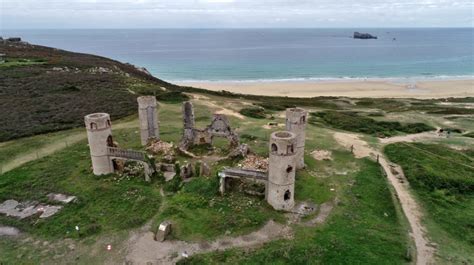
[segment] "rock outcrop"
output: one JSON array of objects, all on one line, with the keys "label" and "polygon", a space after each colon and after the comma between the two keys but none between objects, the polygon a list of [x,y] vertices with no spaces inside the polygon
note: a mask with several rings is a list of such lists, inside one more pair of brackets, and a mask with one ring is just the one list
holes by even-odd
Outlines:
[{"label": "rock outcrop", "polygon": [[372,35],[368,33],[364,33],[354,32],[353,37],[355,39],[377,39],[377,36]]}]

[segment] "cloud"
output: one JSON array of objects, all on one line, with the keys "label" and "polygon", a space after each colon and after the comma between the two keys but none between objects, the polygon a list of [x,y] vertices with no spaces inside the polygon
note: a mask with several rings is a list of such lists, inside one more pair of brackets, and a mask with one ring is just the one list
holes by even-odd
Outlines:
[{"label": "cloud", "polygon": [[158,1],[144,0],[0,0],[0,27],[11,28],[48,28],[65,27],[88,28],[151,27],[347,27],[362,26],[366,27],[411,26],[472,26],[474,5],[471,0],[310,0],[162,0]]}]

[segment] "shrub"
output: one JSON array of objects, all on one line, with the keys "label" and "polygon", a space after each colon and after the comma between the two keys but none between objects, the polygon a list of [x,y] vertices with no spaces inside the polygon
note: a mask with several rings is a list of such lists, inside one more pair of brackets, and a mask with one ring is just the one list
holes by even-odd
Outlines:
[{"label": "shrub", "polygon": [[171,103],[181,103],[181,102],[189,100],[189,96],[181,92],[177,91],[172,91],[170,92],[165,92],[161,94],[157,95],[157,100],[164,102]]},{"label": "shrub", "polygon": [[182,186],[182,182],[181,177],[177,174],[173,179],[165,183],[163,187],[163,190],[167,192],[176,192],[180,190]]},{"label": "shrub", "polygon": [[474,130],[473,132],[466,133],[462,136],[467,137],[474,138]]},{"label": "shrub", "polygon": [[265,109],[257,107],[248,107],[250,108],[245,108],[241,109],[239,113],[245,116],[257,119],[262,119],[266,118],[266,116]]},{"label": "shrub", "polygon": [[324,112],[311,113],[309,123],[314,124],[318,121],[320,121],[334,128],[373,135],[379,137],[384,137],[396,135],[400,132],[409,133],[419,133],[436,129],[423,123],[416,123],[402,124],[398,122],[388,121],[378,121],[368,117],[362,116],[355,112],[344,112],[328,111]]}]

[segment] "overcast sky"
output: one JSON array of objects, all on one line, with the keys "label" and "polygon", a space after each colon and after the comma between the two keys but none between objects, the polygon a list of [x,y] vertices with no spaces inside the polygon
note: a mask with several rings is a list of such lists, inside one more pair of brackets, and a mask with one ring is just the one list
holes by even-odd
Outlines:
[{"label": "overcast sky", "polygon": [[474,7],[473,0],[158,0],[154,1],[150,0],[0,0],[0,28],[8,29],[17,28],[204,28],[231,27],[235,28],[264,27],[473,27],[473,13]]}]

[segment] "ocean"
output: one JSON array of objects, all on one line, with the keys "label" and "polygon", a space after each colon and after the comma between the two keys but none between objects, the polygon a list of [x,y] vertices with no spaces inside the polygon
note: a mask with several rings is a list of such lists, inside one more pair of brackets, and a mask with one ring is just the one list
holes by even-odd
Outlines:
[{"label": "ocean", "polygon": [[[450,28],[402,29],[385,29],[104,29],[0,30],[2,36],[19,36],[31,43],[54,47],[77,52],[89,53],[107,57],[145,67],[154,75],[168,81],[255,81],[270,80],[274,81],[385,78],[443,79],[472,78],[474,74],[474,28]],[[365,32],[378,36],[378,40],[363,40],[350,38],[354,31]]]}]

